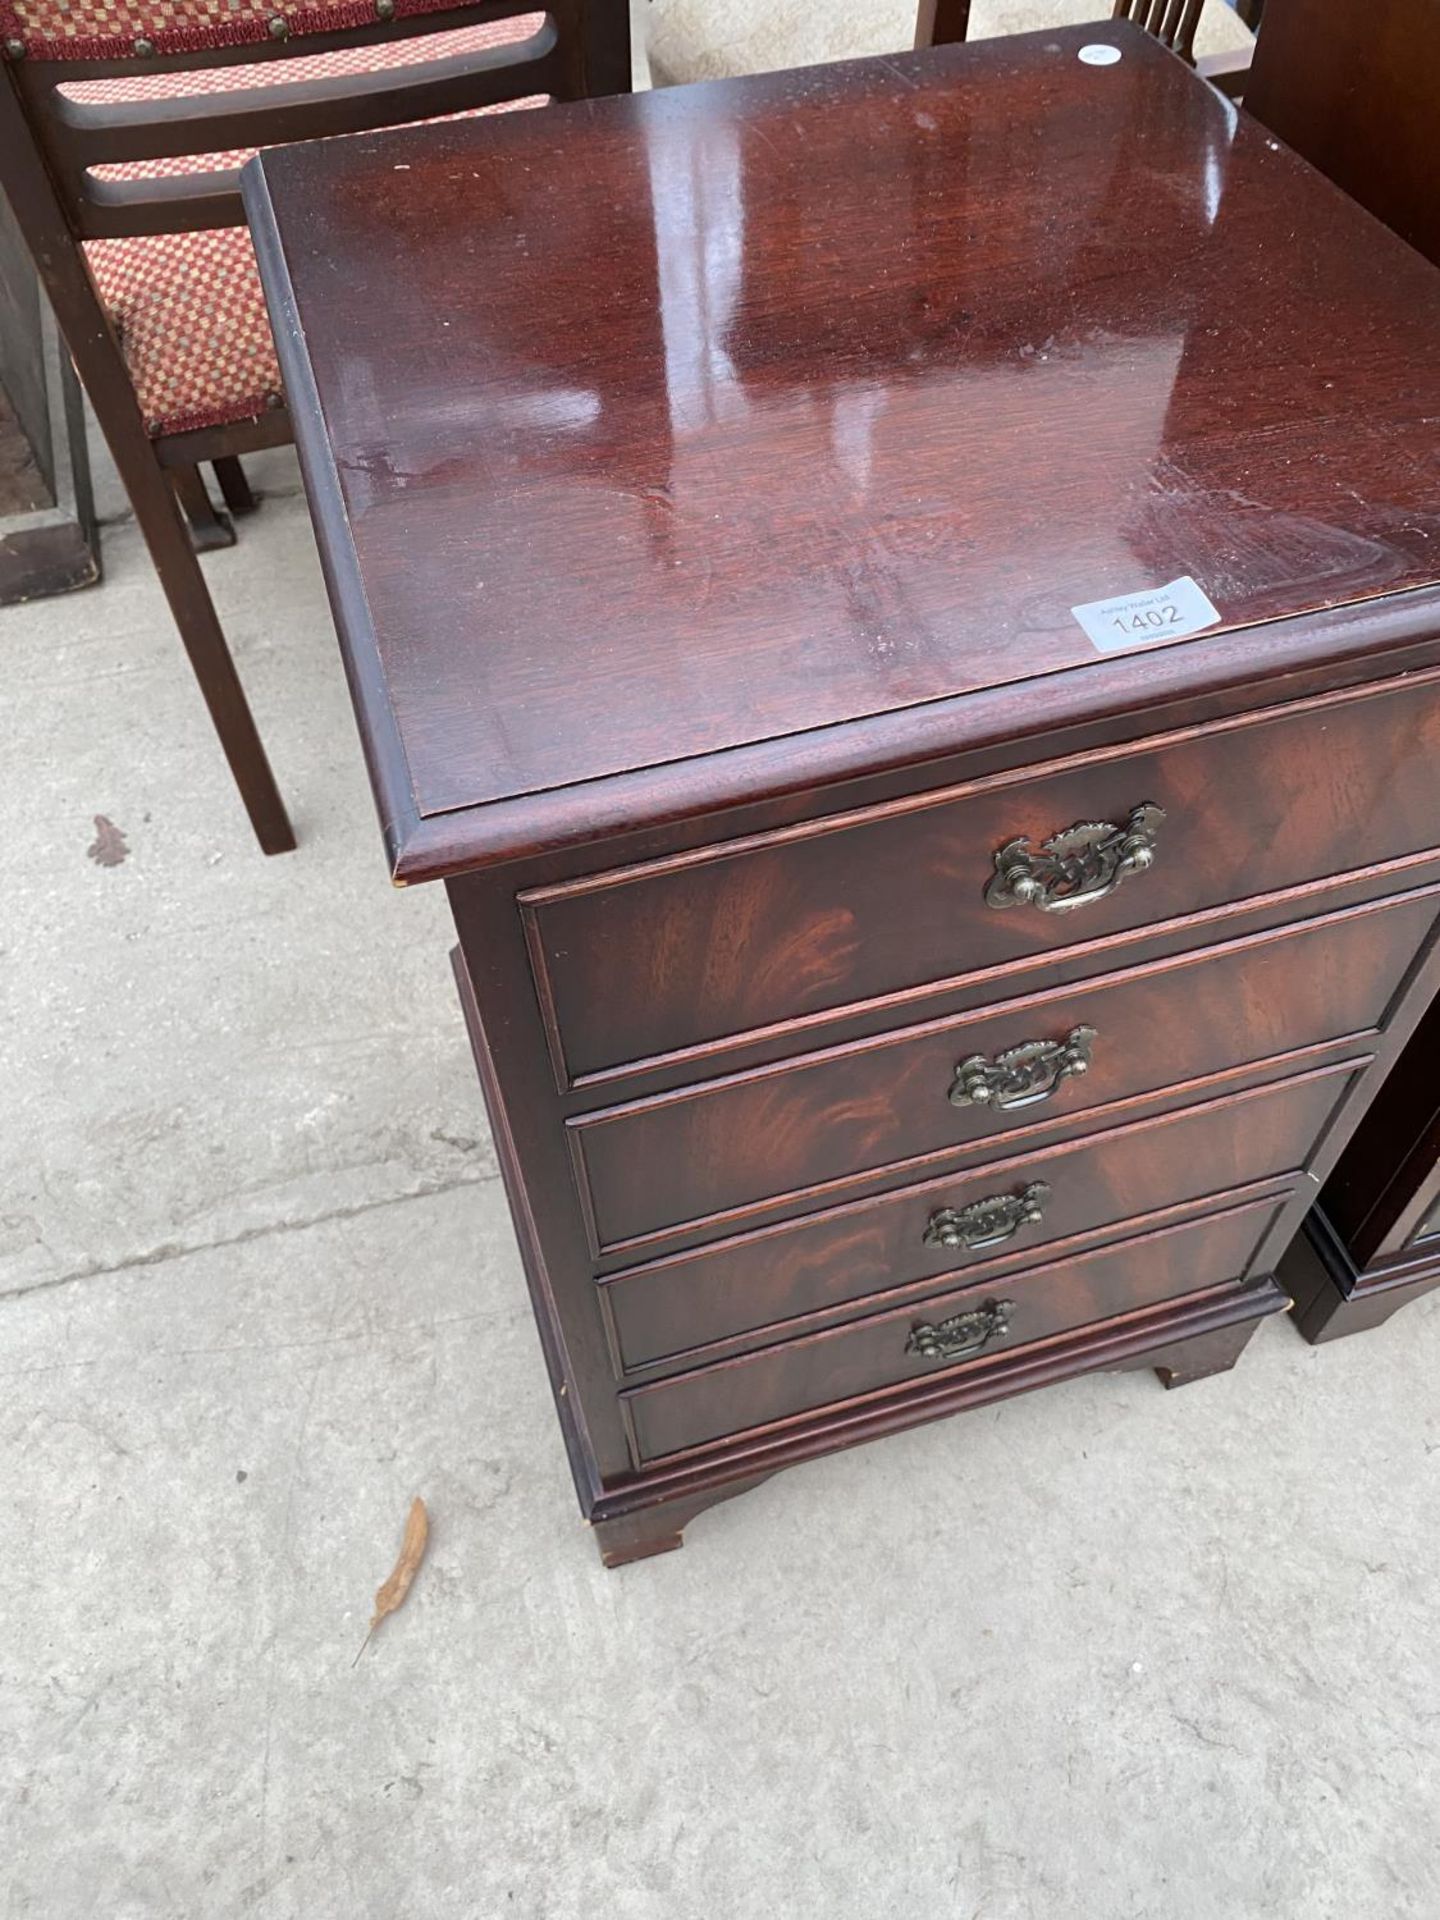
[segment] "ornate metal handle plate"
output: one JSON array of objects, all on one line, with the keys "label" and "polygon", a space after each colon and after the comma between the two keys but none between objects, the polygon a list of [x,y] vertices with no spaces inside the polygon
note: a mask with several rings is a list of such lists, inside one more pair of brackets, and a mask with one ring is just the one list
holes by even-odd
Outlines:
[{"label": "ornate metal handle plate", "polygon": [[1003,1338],[1008,1330],[1008,1319],[1013,1310],[1013,1302],[988,1300],[978,1309],[951,1317],[939,1323],[918,1323],[912,1329],[906,1342],[905,1353],[928,1360],[951,1361],[979,1353],[993,1340]]},{"label": "ornate metal handle plate", "polygon": [[1149,802],[1135,806],[1124,826],[1105,822],[1076,824],[1033,848],[1027,835],[1012,840],[993,854],[995,870],[985,889],[986,904],[999,910],[1028,903],[1045,912],[1068,911],[1105,897],[1128,878],[1149,868],[1155,860],[1158,831],[1165,811]]},{"label": "ornate metal handle plate", "polygon": [[1029,1041],[1000,1052],[992,1059],[977,1053],[958,1064],[948,1097],[953,1106],[987,1105],[998,1111],[1014,1110],[1045,1102],[1067,1078],[1084,1074],[1090,1067],[1096,1029],[1079,1025],[1061,1041]]},{"label": "ornate metal handle plate", "polygon": [[932,1213],[923,1235],[924,1243],[951,1249],[974,1251],[1001,1244],[1011,1238],[1021,1227],[1041,1221],[1051,1190],[1045,1182],[1032,1182],[1016,1193],[992,1195],[973,1202],[961,1209],[942,1208]]}]

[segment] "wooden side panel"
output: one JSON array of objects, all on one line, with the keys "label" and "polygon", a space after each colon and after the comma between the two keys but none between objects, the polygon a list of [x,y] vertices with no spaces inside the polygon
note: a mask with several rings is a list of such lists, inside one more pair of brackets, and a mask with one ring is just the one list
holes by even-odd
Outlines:
[{"label": "wooden side panel", "polygon": [[1281,0],[1266,0],[1264,22],[1244,91],[1244,109],[1429,258],[1440,264],[1440,200],[1435,181],[1435,119],[1440,92],[1440,8],[1425,0]]}]

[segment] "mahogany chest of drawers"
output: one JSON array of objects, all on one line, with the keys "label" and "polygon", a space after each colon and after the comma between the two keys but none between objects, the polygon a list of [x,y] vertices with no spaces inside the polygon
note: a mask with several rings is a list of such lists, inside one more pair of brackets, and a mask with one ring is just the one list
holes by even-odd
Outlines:
[{"label": "mahogany chest of drawers", "polygon": [[272,153],[247,170],[247,191],[329,586],[396,881],[445,880],[459,935],[455,964],[580,1499],[608,1563],[673,1546],[695,1512],[786,1464],[1085,1370],[1145,1364],[1174,1384],[1231,1365],[1261,1317],[1286,1305],[1274,1265],[1435,984],[1440,894],[1440,277],[1139,31],[1114,24]]}]

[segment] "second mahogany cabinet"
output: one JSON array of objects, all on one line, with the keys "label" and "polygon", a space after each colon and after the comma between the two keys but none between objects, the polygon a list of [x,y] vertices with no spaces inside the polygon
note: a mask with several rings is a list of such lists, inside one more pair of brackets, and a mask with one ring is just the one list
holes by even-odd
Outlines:
[{"label": "second mahogany cabinet", "polygon": [[[1435,189],[1435,104],[1440,95],[1440,9],[1423,0],[1269,0],[1245,94],[1247,110],[1434,263],[1440,263],[1440,198]],[[1282,1277],[1297,1299],[1297,1325],[1314,1341],[1374,1326],[1440,1282],[1440,1007],[1438,1003],[1413,1036],[1332,1174],[1283,1265]]]},{"label": "second mahogany cabinet", "polygon": [[1378,1325],[1401,1307],[1440,1285],[1440,1003],[1433,1003],[1392,1069],[1334,1169],[1300,1235],[1285,1257],[1281,1276],[1296,1300],[1296,1323],[1309,1340],[1321,1342]]}]

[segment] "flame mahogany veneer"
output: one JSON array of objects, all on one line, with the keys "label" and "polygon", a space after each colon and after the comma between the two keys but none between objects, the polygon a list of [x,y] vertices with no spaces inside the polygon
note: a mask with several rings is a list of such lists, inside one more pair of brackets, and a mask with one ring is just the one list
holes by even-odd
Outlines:
[{"label": "flame mahogany veneer", "polygon": [[[673,1547],[701,1509],[803,1459],[1090,1369],[1150,1365],[1170,1385],[1230,1366],[1261,1317],[1288,1304],[1273,1268],[1440,978],[1440,403],[1440,276],[1142,33],[1122,22],[266,153],[245,180],[313,514],[394,879],[446,881],[459,936],[454,963],[582,1507],[609,1565]],[[1194,636],[1099,648],[1070,609],[1193,577],[1219,616]]]}]

